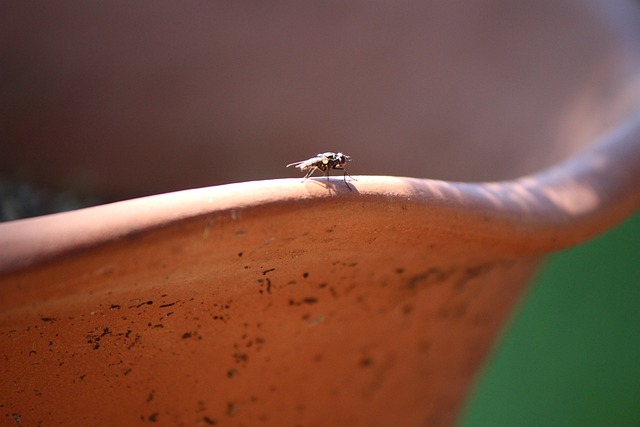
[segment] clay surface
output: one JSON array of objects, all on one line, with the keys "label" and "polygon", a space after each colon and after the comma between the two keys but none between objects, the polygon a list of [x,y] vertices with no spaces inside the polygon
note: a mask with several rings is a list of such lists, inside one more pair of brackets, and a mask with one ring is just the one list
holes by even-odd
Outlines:
[{"label": "clay surface", "polygon": [[[536,257],[516,258],[500,247],[495,250],[469,238],[451,238],[460,233],[438,226],[442,218],[418,228],[409,218],[419,213],[414,203],[358,202],[339,193],[318,203],[207,213],[60,258],[48,264],[5,276],[0,283],[2,307],[0,341],[3,357],[5,419],[19,419],[23,426],[40,422],[85,425],[107,423],[127,425],[142,421],[181,425],[394,425],[449,425],[478,367],[536,264]],[[306,184],[327,191],[318,182]]]}]

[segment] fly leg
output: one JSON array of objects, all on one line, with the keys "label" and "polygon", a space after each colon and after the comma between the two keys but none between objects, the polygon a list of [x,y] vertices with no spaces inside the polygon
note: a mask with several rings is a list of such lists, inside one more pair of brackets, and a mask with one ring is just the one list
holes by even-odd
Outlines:
[{"label": "fly leg", "polygon": [[317,168],[313,167],[309,169],[309,170],[303,178],[302,181],[303,182],[309,178],[310,178],[313,173],[314,173]]},{"label": "fly leg", "polygon": [[344,170],[344,179],[346,183],[346,176],[349,176],[350,179],[355,181],[359,181],[353,177],[346,172],[346,169],[342,169]]},{"label": "fly leg", "polygon": [[343,178],[345,184],[350,191],[352,191],[352,189],[348,182],[346,180],[346,176],[348,176],[352,179],[355,179],[346,173],[346,168],[342,167],[343,168],[336,168],[334,169],[342,170],[344,171]]},{"label": "fly leg", "polygon": [[336,167],[333,169],[339,170],[343,170],[344,174],[343,175],[343,179],[347,187],[351,192],[352,190],[350,186],[346,180],[346,176],[349,176],[351,180],[353,180],[358,181],[346,172],[346,167]]}]

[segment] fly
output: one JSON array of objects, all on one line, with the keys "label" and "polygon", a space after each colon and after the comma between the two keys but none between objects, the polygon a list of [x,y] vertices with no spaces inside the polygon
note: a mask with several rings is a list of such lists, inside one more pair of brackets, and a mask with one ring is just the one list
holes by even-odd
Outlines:
[{"label": "fly", "polygon": [[346,180],[346,164],[352,161],[351,157],[340,152],[324,152],[316,155],[316,156],[306,160],[292,163],[287,165],[287,167],[294,166],[298,168],[302,171],[306,171],[303,181],[309,178],[317,170],[321,170],[328,181],[329,178],[329,170],[343,170],[344,174],[343,178],[347,187],[351,192],[351,188]]}]

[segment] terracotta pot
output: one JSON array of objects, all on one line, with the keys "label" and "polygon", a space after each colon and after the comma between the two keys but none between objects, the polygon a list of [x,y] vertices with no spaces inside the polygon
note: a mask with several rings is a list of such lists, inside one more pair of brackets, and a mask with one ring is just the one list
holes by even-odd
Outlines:
[{"label": "terracotta pot", "polygon": [[[472,381],[540,260],[549,252],[582,242],[612,226],[640,207],[640,131],[639,52],[626,48],[640,40],[637,32],[611,31],[604,51],[612,53],[602,81],[612,83],[608,90],[587,92],[575,114],[562,117],[564,131],[581,138],[542,140],[549,129],[526,137],[535,143],[515,145],[511,158],[522,172],[515,171],[513,162],[496,162],[494,168],[522,178],[491,183],[464,183],[384,176],[354,176],[347,187],[342,178],[288,179],[246,182],[158,195],[49,216],[0,224],[0,335],[3,419],[16,424],[121,425],[150,422],[174,425],[452,425]],[[607,16],[602,8],[577,24],[575,30],[593,36],[589,24],[593,18],[613,29],[635,12],[617,15],[628,6],[622,3]],[[543,95],[532,88],[528,98],[512,99],[512,108],[534,102]],[[531,175],[531,158],[551,166]],[[429,151],[418,147],[412,152],[419,159]],[[470,129],[479,129],[480,123],[469,115]],[[504,73],[517,72],[518,64],[511,63]],[[492,138],[487,138],[483,149],[491,151]],[[562,7],[583,8],[568,1]],[[594,116],[585,127],[573,127]]]}]

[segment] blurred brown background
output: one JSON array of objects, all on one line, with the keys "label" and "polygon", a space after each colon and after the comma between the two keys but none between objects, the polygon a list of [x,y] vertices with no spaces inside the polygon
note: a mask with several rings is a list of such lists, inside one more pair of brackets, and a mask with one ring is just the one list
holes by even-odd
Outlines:
[{"label": "blurred brown background", "polygon": [[237,181],[298,176],[284,165],[327,150],[344,151],[354,157],[351,174],[387,174],[455,180],[490,180],[510,178],[534,171],[566,156],[571,147],[557,148],[555,142],[596,135],[614,115],[608,101],[620,102],[616,90],[624,70],[617,71],[616,32],[629,30],[624,4],[604,10],[603,2],[542,1],[533,3],[488,0],[470,3],[409,1],[389,2],[254,2],[199,2],[117,1],[105,3],[68,0],[48,2],[3,2],[0,17],[0,175],[55,189],[70,189],[109,200]]}]

